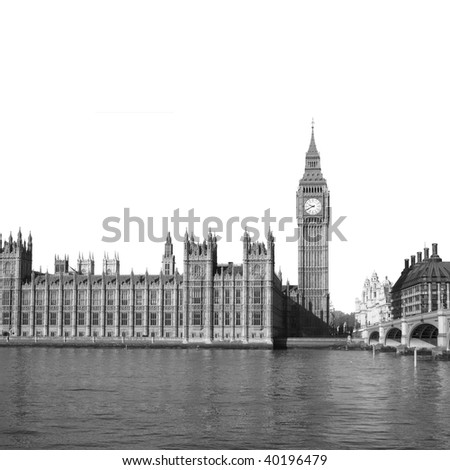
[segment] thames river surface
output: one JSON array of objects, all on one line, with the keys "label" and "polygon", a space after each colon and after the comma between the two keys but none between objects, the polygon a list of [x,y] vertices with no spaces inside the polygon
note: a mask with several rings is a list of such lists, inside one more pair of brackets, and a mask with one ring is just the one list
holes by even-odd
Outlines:
[{"label": "thames river surface", "polygon": [[282,351],[256,350],[110,349],[0,348],[0,449],[446,449],[450,448],[450,363],[422,360],[414,370],[412,357],[397,357],[391,353],[381,353],[373,357],[371,352],[295,349]]}]

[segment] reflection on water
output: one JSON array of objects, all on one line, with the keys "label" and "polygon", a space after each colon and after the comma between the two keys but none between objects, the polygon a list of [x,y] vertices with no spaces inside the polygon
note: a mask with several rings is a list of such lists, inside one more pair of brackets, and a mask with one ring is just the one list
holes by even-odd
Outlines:
[{"label": "reflection on water", "polygon": [[374,358],[371,352],[314,350],[265,351],[231,350],[164,350],[1,348],[0,353],[1,372],[0,379],[0,448],[5,449],[87,449],[91,448],[166,449],[396,449],[444,449],[449,447],[450,397],[450,363],[421,361],[414,370],[412,357],[397,357],[392,354],[379,354]]}]

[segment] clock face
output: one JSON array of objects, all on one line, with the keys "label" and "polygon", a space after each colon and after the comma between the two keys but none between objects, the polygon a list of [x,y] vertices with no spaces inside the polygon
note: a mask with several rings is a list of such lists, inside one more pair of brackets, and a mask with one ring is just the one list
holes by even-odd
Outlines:
[{"label": "clock face", "polygon": [[320,213],[322,208],[322,204],[321,203],[318,199],[313,198],[306,200],[304,207],[305,207],[305,211],[310,215],[315,215]]}]

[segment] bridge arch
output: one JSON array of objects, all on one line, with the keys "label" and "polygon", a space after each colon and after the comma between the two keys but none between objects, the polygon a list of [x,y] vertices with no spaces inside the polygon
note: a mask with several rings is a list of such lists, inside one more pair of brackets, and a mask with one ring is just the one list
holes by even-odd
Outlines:
[{"label": "bridge arch", "polygon": [[423,322],[411,326],[410,330],[409,347],[433,347],[437,346],[438,330],[437,326],[431,323],[421,323]]},{"label": "bridge arch", "polygon": [[385,339],[385,345],[390,346],[397,346],[402,343],[401,342],[402,333],[401,329],[400,329],[396,327],[392,327],[386,332]]},{"label": "bridge arch", "polygon": [[376,344],[378,343],[380,338],[379,331],[375,330],[371,332],[369,338],[369,345],[372,344]]}]

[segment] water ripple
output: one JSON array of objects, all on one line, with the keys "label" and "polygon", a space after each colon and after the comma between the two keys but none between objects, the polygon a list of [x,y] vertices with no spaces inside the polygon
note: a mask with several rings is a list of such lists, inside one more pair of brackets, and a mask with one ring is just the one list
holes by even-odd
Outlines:
[{"label": "water ripple", "polygon": [[450,395],[450,363],[423,361],[414,370],[411,358],[379,353],[375,359],[371,353],[356,351],[300,350],[278,351],[198,350],[129,350],[126,355],[120,350],[45,349],[3,348],[0,352],[2,367],[0,413],[0,447],[4,449],[278,449],[308,448],[317,449],[444,449],[449,447]]}]

